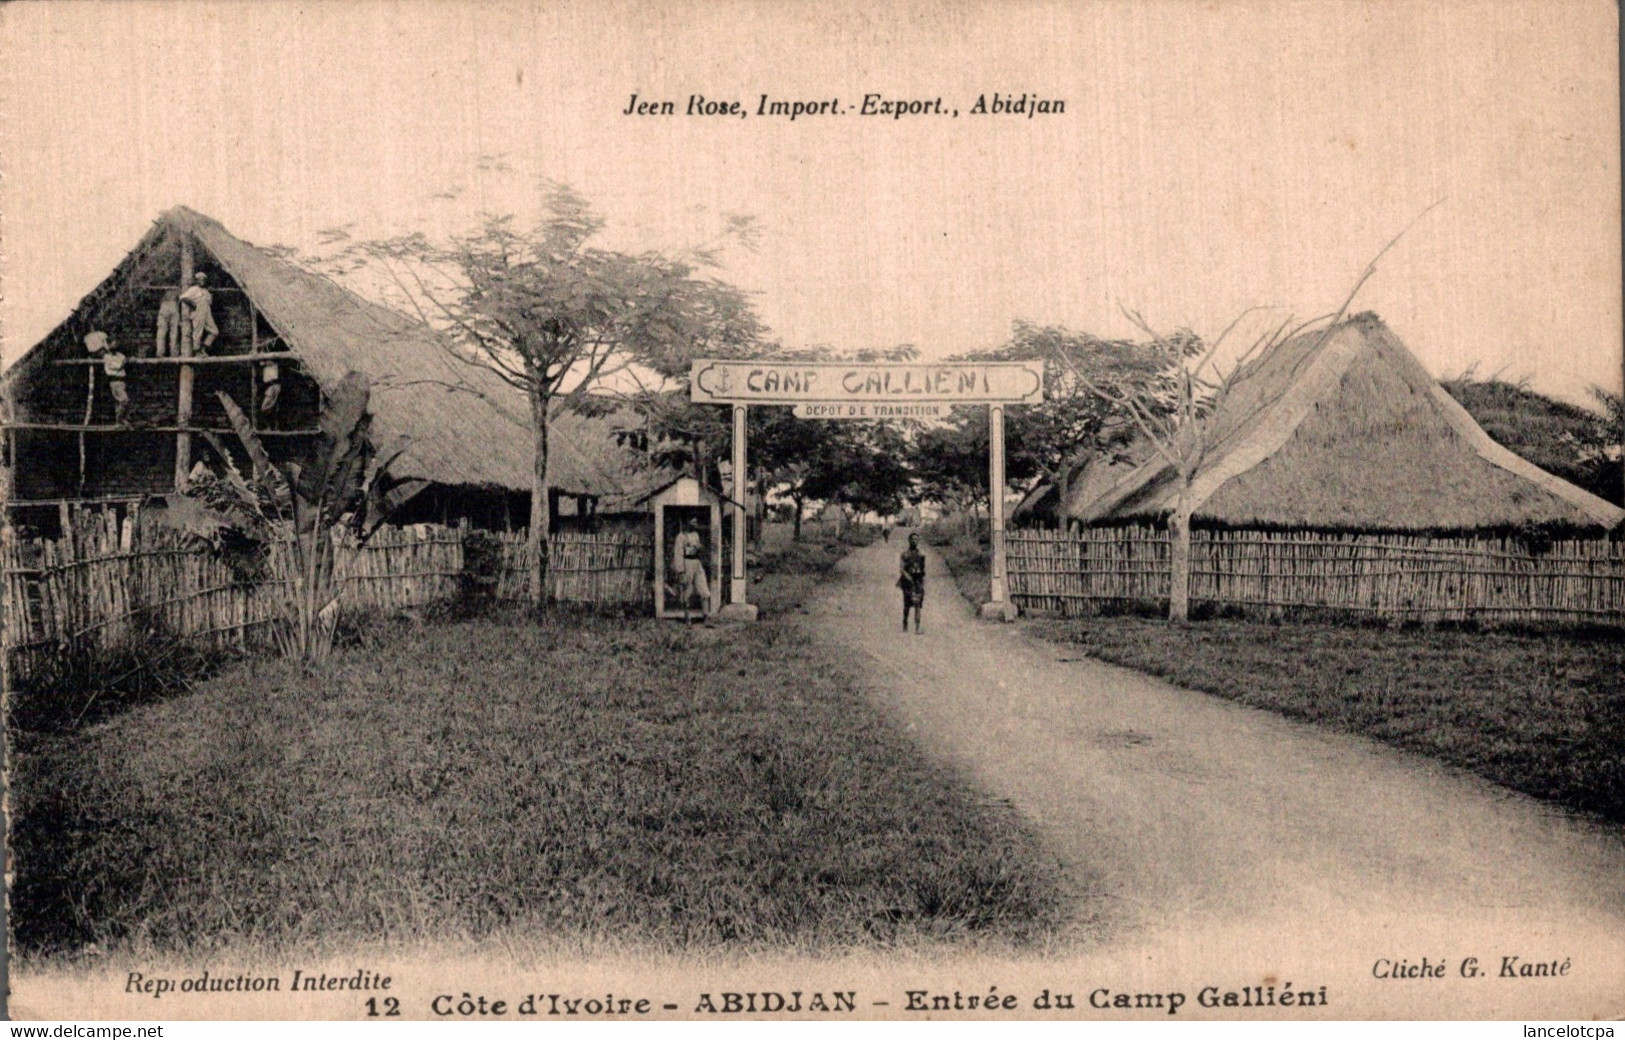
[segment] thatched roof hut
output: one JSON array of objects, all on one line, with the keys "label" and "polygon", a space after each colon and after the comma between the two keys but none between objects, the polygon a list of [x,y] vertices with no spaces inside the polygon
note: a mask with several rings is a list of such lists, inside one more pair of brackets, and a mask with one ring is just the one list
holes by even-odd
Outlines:
[{"label": "thatched roof hut", "polygon": [[[276,413],[260,417],[276,457],[295,458],[312,432],[324,391],[353,369],[372,380],[372,434],[379,445],[406,434],[412,446],[393,468],[399,475],[428,481],[428,488],[410,508],[433,520],[474,516],[477,522],[525,522],[533,452],[524,395],[486,369],[457,360],[435,330],[231,234],[215,220],[180,206],[165,212],[111,275],[81,301],[67,319],[9,368],[3,378],[13,405],[13,504],[128,500],[169,491],[184,473],[191,433],[201,429],[229,430],[214,391],[226,390],[249,412],[261,389],[256,375],[268,361],[280,361],[282,393]],[[549,484],[563,494],[601,500],[630,499],[648,486],[631,456],[617,446],[604,420],[557,413],[550,430]],[[203,363],[194,364],[196,383],[188,410],[178,407],[175,371],[182,359],[152,356],[161,298],[189,281],[193,271],[205,273],[220,334]],[[106,388],[92,370],[87,388],[83,339],[92,329],[110,333],[130,356],[128,389],[137,423],[115,423]]]},{"label": "thatched roof hut", "polygon": [[[1375,315],[1366,312],[1330,328],[1302,333],[1248,364],[1211,420],[1211,446],[1191,485],[1194,524],[1212,526],[1442,533],[1543,527],[1589,530],[1613,529],[1625,516],[1625,511],[1541,469],[1494,442]],[[1094,463],[1081,470],[1068,495],[1067,516],[1087,524],[1161,519],[1173,510],[1179,491],[1175,470],[1145,444],[1131,448],[1128,463]]]}]

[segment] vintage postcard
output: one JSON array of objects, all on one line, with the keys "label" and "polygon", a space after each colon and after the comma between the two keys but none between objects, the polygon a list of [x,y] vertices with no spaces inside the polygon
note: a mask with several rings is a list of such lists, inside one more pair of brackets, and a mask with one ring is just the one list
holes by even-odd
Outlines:
[{"label": "vintage postcard", "polygon": [[1603,0],[901,2],[117,2],[0,7],[0,333],[0,650],[5,680],[9,1015],[48,1020],[1560,1020],[1606,1035],[1625,1010],[1625,596],[1618,7]]}]

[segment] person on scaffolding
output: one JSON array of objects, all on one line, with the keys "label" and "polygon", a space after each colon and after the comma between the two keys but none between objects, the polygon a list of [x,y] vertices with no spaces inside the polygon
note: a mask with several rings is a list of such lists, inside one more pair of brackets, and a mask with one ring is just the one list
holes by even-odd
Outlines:
[{"label": "person on scaffolding", "polygon": [[130,426],[130,397],[127,385],[127,357],[112,338],[100,330],[90,332],[84,339],[86,350],[92,357],[100,360],[109,392],[115,406],[114,424],[121,426]]},{"label": "person on scaffolding", "polygon": [[212,293],[206,288],[208,276],[201,271],[194,274],[193,283],[180,293],[179,301],[186,324],[183,334],[191,344],[191,354],[204,355],[212,345],[219,331],[212,313]]}]

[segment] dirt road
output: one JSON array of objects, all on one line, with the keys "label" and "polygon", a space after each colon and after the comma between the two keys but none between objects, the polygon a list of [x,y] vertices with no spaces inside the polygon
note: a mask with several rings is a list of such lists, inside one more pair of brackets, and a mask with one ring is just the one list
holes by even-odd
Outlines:
[{"label": "dirt road", "polygon": [[1296,950],[1348,967],[1348,950],[1374,980],[1380,958],[1458,962],[1473,955],[1498,975],[1502,956],[1573,958],[1620,981],[1615,993],[1625,995],[1625,845],[1618,830],[1576,822],[1534,801],[1429,760],[1180,688],[1023,635],[1020,628],[976,621],[935,554],[930,554],[924,632],[904,635],[895,581],[900,543],[895,538],[851,555],[818,600],[808,604],[814,630],[872,661],[870,686],[929,750],[959,762],[995,797],[1008,798],[1038,823],[1063,859],[1103,889],[1089,910],[1103,910],[1103,947],[1209,959]]}]

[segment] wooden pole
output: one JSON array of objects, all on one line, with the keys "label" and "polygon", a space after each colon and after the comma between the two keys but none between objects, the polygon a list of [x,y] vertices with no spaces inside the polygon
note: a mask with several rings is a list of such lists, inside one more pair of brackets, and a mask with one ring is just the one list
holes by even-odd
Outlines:
[{"label": "wooden pole", "polygon": [[15,438],[10,426],[0,418],[0,532],[9,526],[10,507],[15,496],[14,489],[14,470]]},{"label": "wooden pole", "polygon": [[[96,371],[95,367],[87,367],[87,393],[82,426],[90,426],[93,417]],[[84,494],[86,481],[86,440],[85,433],[82,428],[77,435],[79,471],[78,492],[81,498]]]},{"label": "wooden pole", "polygon": [[664,529],[665,507],[663,503],[655,502],[654,507],[654,560],[653,592],[655,599],[655,617],[664,619],[667,615],[667,600],[664,589],[667,571],[664,550]]},{"label": "wooden pole", "polygon": [[[14,483],[14,463],[15,441],[10,425],[16,418],[12,394],[13,380],[0,385],[0,571],[10,571],[16,567],[14,553],[15,541],[10,520]],[[18,594],[21,590],[18,576],[0,572],[0,694],[9,694],[12,688],[12,646],[25,641],[20,632],[22,612],[26,605]]]},{"label": "wooden pole", "polygon": [[[0,505],[9,504],[13,493],[14,441],[11,428],[17,421],[13,392],[14,380],[7,380],[0,384]],[[5,520],[0,517],[0,527],[4,526]]]},{"label": "wooden pole", "polygon": [[[194,371],[191,365],[181,364],[179,368],[177,411],[177,427],[189,427],[192,415]],[[176,434],[176,456],[174,483],[177,490],[185,484],[191,467],[191,432],[184,430]],[[192,282],[195,263],[191,238],[187,233],[181,232],[181,257],[180,287],[183,292]],[[182,327],[179,339],[179,352],[182,357],[190,357],[192,339],[188,329]]]},{"label": "wooden pole", "polygon": [[733,408],[733,496],[735,500],[733,508],[733,538],[732,543],[731,602],[741,604],[746,602],[747,594],[746,567],[746,514],[744,503],[747,493],[746,459],[747,455],[747,406],[736,404]]},{"label": "wooden pole", "polygon": [[730,603],[721,610],[721,616],[736,620],[754,621],[758,615],[757,607],[747,602],[746,536],[747,532],[747,513],[744,502],[747,496],[747,405],[735,403],[732,407],[733,426],[732,431],[732,512],[733,532],[731,554]]},{"label": "wooden pole", "polygon": [[990,601],[982,606],[981,613],[984,618],[1013,620],[1014,612],[1007,596],[1007,569],[1004,512],[1005,461],[1004,432],[1004,406],[999,404],[989,404],[989,491],[991,556],[990,569]]},{"label": "wooden pole", "polygon": [[[259,425],[258,415],[259,411],[259,381],[261,370],[257,364],[250,364],[248,368],[249,388],[249,414],[250,426],[257,429]],[[259,352],[258,321],[257,311],[251,298],[245,295],[250,327],[250,354],[256,356]]]}]

